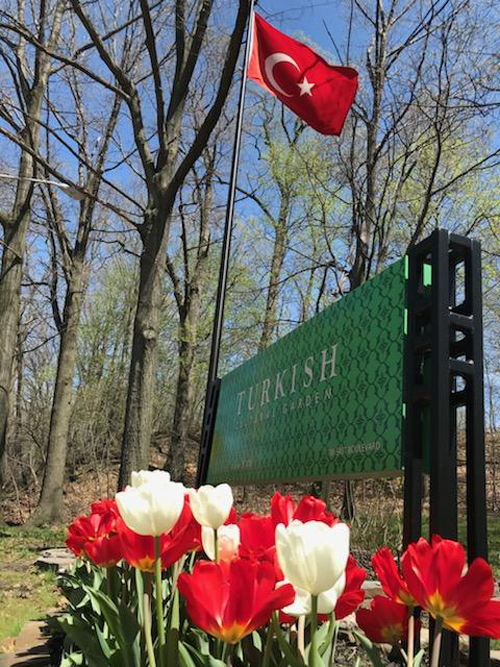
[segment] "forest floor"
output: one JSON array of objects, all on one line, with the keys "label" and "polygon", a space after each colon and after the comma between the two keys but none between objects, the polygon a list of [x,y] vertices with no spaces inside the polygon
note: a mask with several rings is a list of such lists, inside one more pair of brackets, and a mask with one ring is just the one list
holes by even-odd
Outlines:
[{"label": "forest floor", "polygon": [[63,599],[56,585],[56,574],[51,571],[42,571],[33,564],[45,548],[63,545],[65,532],[63,528],[28,528],[21,526],[9,526],[3,523],[0,527],[0,652],[7,652],[12,649],[13,642],[27,621],[44,618],[48,611],[58,607]]}]

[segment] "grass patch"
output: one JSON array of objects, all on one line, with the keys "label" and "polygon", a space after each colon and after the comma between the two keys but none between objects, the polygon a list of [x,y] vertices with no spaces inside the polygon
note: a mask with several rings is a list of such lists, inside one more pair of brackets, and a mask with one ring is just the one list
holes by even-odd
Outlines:
[{"label": "grass patch", "polygon": [[[373,554],[382,546],[387,546],[395,553],[401,553],[402,537],[402,512],[396,509],[392,511],[389,509],[384,513],[361,511],[351,524],[351,545],[353,549],[360,549]],[[489,561],[492,567],[495,579],[500,582],[500,516],[489,514],[488,521]],[[459,541],[465,545],[467,537],[466,520],[465,517],[459,519],[458,532]],[[422,534],[428,536],[428,517],[424,516]]]},{"label": "grass patch", "polygon": [[11,527],[0,525],[0,643],[7,638],[15,638],[28,620],[42,618],[50,608],[53,608],[61,597],[56,585],[56,574],[50,571],[42,571],[32,565],[42,549],[64,545],[65,529]]}]

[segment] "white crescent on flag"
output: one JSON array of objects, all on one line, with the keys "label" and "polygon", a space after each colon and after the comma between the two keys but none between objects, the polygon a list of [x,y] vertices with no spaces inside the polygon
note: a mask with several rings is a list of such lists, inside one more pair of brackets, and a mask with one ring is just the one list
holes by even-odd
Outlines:
[{"label": "white crescent on flag", "polygon": [[293,95],[286,92],[280,87],[275,78],[273,70],[278,63],[284,62],[292,64],[300,73],[300,68],[294,59],[286,53],[276,52],[267,57],[265,61],[265,72],[268,79],[272,86],[282,95],[288,97],[293,97]]}]

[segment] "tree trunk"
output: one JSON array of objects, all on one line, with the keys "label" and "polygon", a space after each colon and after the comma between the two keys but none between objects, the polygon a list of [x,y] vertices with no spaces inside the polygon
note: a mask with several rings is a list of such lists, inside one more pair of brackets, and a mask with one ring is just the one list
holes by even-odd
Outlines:
[{"label": "tree trunk", "polygon": [[261,337],[259,344],[259,350],[265,349],[271,344],[273,335],[275,331],[277,323],[276,318],[276,309],[280,287],[280,282],[281,272],[286,252],[286,246],[288,235],[287,225],[288,209],[288,205],[285,201],[282,205],[279,219],[276,226],[275,239],[267,295],[266,306]]},{"label": "tree trunk", "polygon": [[193,373],[195,360],[200,311],[200,293],[198,288],[191,289],[187,305],[187,311],[185,317],[181,320],[179,334],[180,338],[179,347],[179,371],[176,392],[176,398],[173,422],[172,436],[165,467],[171,474],[172,478],[176,481],[185,481],[185,454],[190,426],[190,421],[193,411],[193,403],[195,394],[193,384]]},{"label": "tree trunk", "polygon": [[[0,273],[0,330],[2,338],[2,344],[0,352],[0,460],[4,458],[12,381],[13,363],[15,357],[19,322],[22,277],[28,227],[30,219],[30,208],[33,189],[33,183],[25,179],[36,176],[36,170],[32,156],[24,150],[21,155],[18,173],[19,177],[14,205],[10,214],[1,213],[1,220],[4,231],[3,252]],[[24,92],[26,105],[27,124],[20,133],[20,139],[34,149],[38,149],[40,129],[39,120],[50,67],[50,58],[43,51],[38,51],[35,56],[35,76],[33,88]],[[53,46],[58,40],[64,3],[59,2],[53,15],[50,35],[47,42],[49,47]],[[22,39],[18,47],[18,65],[21,69],[26,68],[24,45]],[[25,71],[20,72],[29,79]],[[45,17],[39,17],[42,22]]]},{"label": "tree trunk", "polygon": [[41,495],[38,507],[29,522],[34,525],[41,525],[60,522],[63,518],[63,487],[67,453],[67,447],[74,393],[73,383],[76,363],[79,326],[85,289],[84,266],[83,259],[74,262],[65,300],[63,321],[64,326],[61,332],[57,370],[49,431],[48,450]]},{"label": "tree trunk", "polygon": [[193,398],[192,375],[195,353],[195,343],[188,338],[185,324],[180,327],[181,340],[179,346],[179,370],[176,391],[176,397],[172,430],[172,435],[165,466],[175,481],[185,481],[185,451],[188,435],[190,410]]},{"label": "tree trunk", "polygon": [[157,347],[162,299],[162,283],[165,273],[166,252],[170,223],[170,210],[167,214],[163,205],[164,212],[156,213],[164,218],[143,223],[150,229],[140,261],[140,271],[137,309],[135,315],[124,429],[118,487],[122,490],[130,481],[131,472],[135,470],[147,469],[149,465],[151,436],[153,417],[153,404],[155,393],[155,370],[157,354]]},{"label": "tree trunk", "polygon": [[[26,230],[29,216],[25,214],[21,224],[14,229],[11,236],[6,236],[0,276],[0,330],[2,334],[2,348],[0,356],[0,460],[4,457],[6,450],[7,427],[10,410],[10,398],[12,382],[13,363],[15,358],[16,352],[22,272],[22,258],[24,254]],[[1,483],[5,482],[2,478]]]}]

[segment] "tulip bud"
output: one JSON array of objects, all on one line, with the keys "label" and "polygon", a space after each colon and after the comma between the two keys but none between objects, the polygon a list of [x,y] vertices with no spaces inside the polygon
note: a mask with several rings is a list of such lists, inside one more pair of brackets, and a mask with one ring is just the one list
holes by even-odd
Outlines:
[{"label": "tulip bud", "polygon": [[142,485],[147,483],[152,482],[163,484],[168,484],[171,480],[170,474],[168,472],[160,470],[148,471],[150,470],[142,470],[137,472],[134,470],[131,474],[131,485],[133,488],[137,488]]},{"label": "tulip bud", "polygon": [[223,525],[228,518],[233,504],[233,497],[231,487],[227,484],[221,484],[216,487],[209,485],[202,486],[198,490],[190,489],[190,504],[192,512],[197,522],[201,525],[216,529]]},{"label": "tulip bud", "polygon": [[[235,524],[223,525],[217,529],[218,550],[219,560],[231,560],[237,554],[240,541],[240,528]],[[211,560],[215,560],[214,539],[214,529],[202,525],[202,543],[204,552]]]},{"label": "tulip bud", "polygon": [[303,523],[295,519],[286,527],[282,524],[277,525],[275,535],[278,560],[286,579],[297,588],[302,588],[312,595],[318,595],[333,588],[345,570],[349,553],[349,529],[346,524],[338,523],[332,526],[316,521],[310,521]]},{"label": "tulip bud", "polygon": [[168,482],[159,484],[156,480],[144,483],[136,487],[127,487],[125,491],[116,494],[116,500],[121,517],[129,528],[140,535],[159,536],[163,534],[168,534],[177,522],[183,509],[184,503],[185,488],[181,483]]}]

